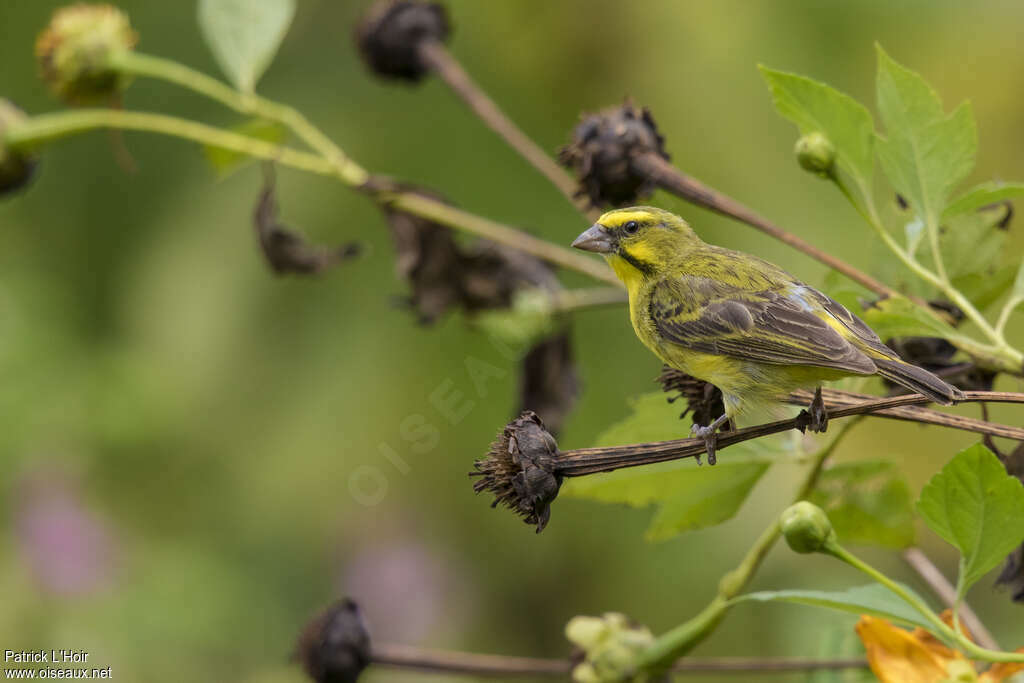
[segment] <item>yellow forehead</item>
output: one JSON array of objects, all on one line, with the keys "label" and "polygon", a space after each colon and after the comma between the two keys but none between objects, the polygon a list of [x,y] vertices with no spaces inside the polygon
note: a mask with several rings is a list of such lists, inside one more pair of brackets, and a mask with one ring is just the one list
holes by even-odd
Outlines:
[{"label": "yellow forehead", "polygon": [[598,221],[603,226],[614,227],[623,224],[632,220],[639,221],[647,220],[655,216],[652,212],[644,210],[616,210],[607,212],[600,217]]}]

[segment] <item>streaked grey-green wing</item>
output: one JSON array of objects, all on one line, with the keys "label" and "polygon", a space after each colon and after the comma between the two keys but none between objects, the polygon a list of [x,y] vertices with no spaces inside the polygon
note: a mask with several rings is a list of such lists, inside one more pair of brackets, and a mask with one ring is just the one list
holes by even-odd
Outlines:
[{"label": "streaked grey-green wing", "polygon": [[822,309],[812,294],[821,294],[797,283],[791,291],[779,290],[749,292],[704,278],[684,277],[663,280],[654,286],[649,305],[650,316],[662,339],[693,350],[758,362],[785,365],[803,365],[837,369],[860,374],[870,374],[876,371],[874,363],[815,312]]}]

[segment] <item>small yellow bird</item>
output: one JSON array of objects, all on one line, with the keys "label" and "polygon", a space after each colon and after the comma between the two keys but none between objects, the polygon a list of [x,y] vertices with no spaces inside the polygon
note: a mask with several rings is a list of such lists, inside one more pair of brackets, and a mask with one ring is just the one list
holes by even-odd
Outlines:
[{"label": "small yellow bird", "polygon": [[[717,386],[722,391],[725,413],[709,425],[693,425],[693,432],[706,441],[709,463],[714,465],[717,428],[738,414],[777,402],[797,388],[820,388],[821,382],[853,375],[880,375],[946,406],[964,398],[962,392],[929,372],[899,359],[865,323],[832,299],[760,258],[704,243],[680,216],[653,207],[633,207],[609,211],[573,242],[572,247],[602,254],[628,289],[632,325],[639,339],[667,365]],[[809,428],[823,432],[828,420],[818,391],[810,409]]]}]

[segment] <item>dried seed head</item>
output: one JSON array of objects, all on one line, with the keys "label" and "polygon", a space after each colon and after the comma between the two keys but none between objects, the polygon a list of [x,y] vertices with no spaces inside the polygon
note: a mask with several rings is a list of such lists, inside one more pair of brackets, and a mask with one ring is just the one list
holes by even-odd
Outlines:
[{"label": "dried seed head", "polygon": [[[547,265],[530,255],[483,240],[469,247],[460,247],[448,227],[384,204],[383,209],[390,226],[396,249],[396,269],[399,277],[408,282],[412,290],[408,303],[418,312],[421,323],[430,324],[452,308],[460,308],[468,313],[495,308],[506,308],[511,305],[517,292],[523,289],[539,287],[553,289],[559,286],[556,277]],[[429,190],[377,177],[371,181],[377,189],[393,192],[413,193],[438,201],[445,200]]]},{"label": "dried seed head", "polygon": [[[725,413],[725,409],[721,391],[712,384],[698,379],[665,365],[656,380],[661,384],[663,391],[667,393],[679,392],[667,399],[671,403],[681,398],[686,400],[688,406],[680,415],[680,420],[692,411],[694,424],[707,425]],[[726,430],[731,428],[731,422],[727,422],[721,429]]]},{"label": "dried seed head", "polygon": [[317,683],[356,683],[362,671],[371,661],[370,638],[361,611],[356,603],[350,599],[345,598],[332,605],[309,621],[303,631],[297,645],[296,655],[309,677]]},{"label": "dried seed head", "polygon": [[495,497],[492,507],[502,504],[524,518],[527,524],[536,525],[538,533],[544,529],[550,519],[550,504],[556,499],[563,477],[555,471],[555,461],[558,455],[557,443],[536,414],[531,411],[527,411],[506,426],[493,443],[486,459],[476,461],[472,475],[482,477],[472,486],[477,493],[489,490]]},{"label": "dried seed head", "polygon": [[445,43],[450,33],[450,25],[446,11],[440,3],[415,0],[379,0],[372,4],[357,26],[356,39],[360,53],[367,64],[378,75],[415,82],[420,80],[430,71],[419,56],[419,45],[427,39]]},{"label": "dried seed head", "polygon": [[588,197],[594,206],[618,206],[635,203],[639,199],[650,195],[656,187],[648,175],[638,168],[635,159],[644,154],[656,154],[667,160],[669,156],[664,148],[664,141],[648,109],[636,107],[629,99],[623,105],[585,116],[575,129],[572,142],[559,150],[559,161],[574,171],[580,180],[579,195]]},{"label": "dried seed head", "polygon": [[111,58],[120,53],[132,50],[137,42],[137,36],[124,13],[110,5],[77,4],[58,9],[53,15],[50,23],[37,39],[36,54],[44,79],[59,97],[72,104],[87,104],[105,101],[121,92],[130,80],[127,76],[111,67]]},{"label": "dried seed head", "polygon": [[269,266],[277,275],[292,274],[315,275],[358,256],[362,250],[358,243],[353,242],[330,248],[309,244],[301,235],[278,222],[275,183],[272,167],[268,166],[263,189],[260,194],[253,217],[253,221],[260,247]]},{"label": "dried seed head", "polygon": [[4,141],[7,128],[27,119],[26,115],[6,99],[0,98],[0,197],[13,192],[23,187],[32,179],[36,165],[35,159],[20,152],[7,148]]}]

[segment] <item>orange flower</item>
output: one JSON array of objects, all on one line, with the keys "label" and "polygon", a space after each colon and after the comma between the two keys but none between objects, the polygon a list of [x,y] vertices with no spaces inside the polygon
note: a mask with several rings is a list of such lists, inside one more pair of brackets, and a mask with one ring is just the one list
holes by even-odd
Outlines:
[{"label": "orange flower", "polygon": [[[949,648],[926,630],[919,628],[909,631],[897,627],[883,619],[863,615],[855,628],[866,650],[871,669],[882,683],[997,683],[1020,671],[1024,671],[1024,663],[997,663],[979,675],[973,664],[958,651]],[[948,610],[942,614],[943,621],[950,625],[952,616]],[[970,632],[964,631],[964,635],[971,639]]]}]

